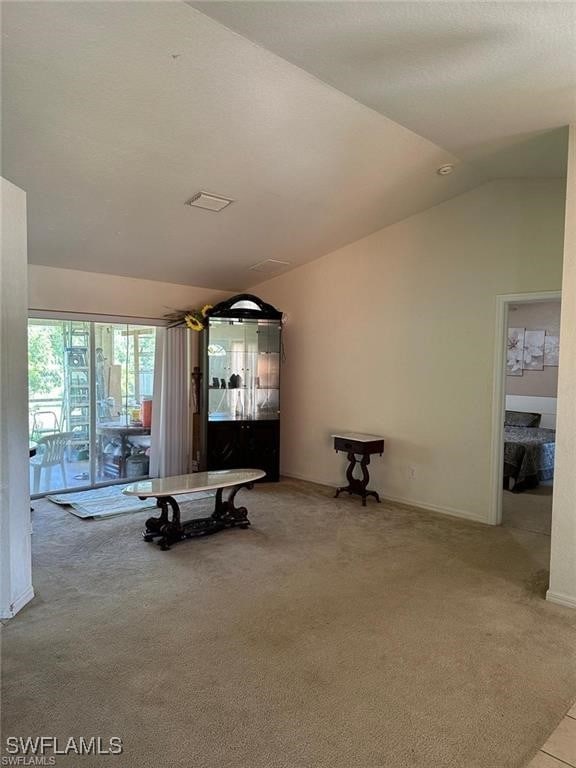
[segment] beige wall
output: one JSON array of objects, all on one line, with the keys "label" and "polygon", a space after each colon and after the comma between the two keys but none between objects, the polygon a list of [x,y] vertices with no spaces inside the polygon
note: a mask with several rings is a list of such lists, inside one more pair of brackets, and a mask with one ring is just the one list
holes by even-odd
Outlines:
[{"label": "beige wall", "polygon": [[28,466],[27,337],[26,265],[27,259],[26,196],[24,191],[2,178],[1,183],[1,211],[2,227],[0,261],[0,525],[0,619],[11,617],[33,597],[31,577],[31,535]]},{"label": "beige wall", "polygon": [[562,307],[556,445],[556,456],[552,524],[550,586],[547,596],[549,600],[576,608],[576,513],[575,509],[576,489],[576,474],[574,470],[576,463],[576,394],[576,124],[570,127],[565,235]]},{"label": "beige wall", "polygon": [[[558,336],[560,331],[560,301],[556,302],[543,302],[519,304],[510,307],[508,322],[508,327],[518,327],[530,330],[545,330],[548,334]],[[506,394],[526,396],[557,397],[558,375],[558,367],[550,366],[545,366],[542,371],[523,371],[523,376],[506,376]]]},{"label": "beige wall", "polygon": [[202,306],[206,303],[214,303],[232,295],[228,292],[162,282],[34,265],[29,265],[29,308],[35,310],[65,311],[112,315],[124,317],[149,318],[161,319],[165,314],[175,309],[183,309]]},{"label": "beige wall", "polygon": [[375,457],[371,466],[372,486],[384,495],[482,520],[487,518],[490,490],[490,440],[495,332],[495,295],[560,289],[561,279],[565,184],[562,180],[495,181],[387,228],[309,264],[255,287],[254,291],[287,313],[285,332],[286,361],[282,376],[282,472],[332,485],[340,484],[346,459],[332,450],[331,433],[335,430],[352,430],[382,434],[387,440],[384,458]]}]

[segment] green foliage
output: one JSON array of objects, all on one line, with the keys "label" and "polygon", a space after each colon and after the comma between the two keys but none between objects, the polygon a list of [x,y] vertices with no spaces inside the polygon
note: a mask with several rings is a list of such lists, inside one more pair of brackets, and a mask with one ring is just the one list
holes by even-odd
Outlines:
[{"label": "green foliage", "polygon": [[[46,396],[61,398],[64,394],[65,378],[64,332],[68,324],[64,321],[31,321],[28,328],[29,384],[29,394],[31,399]],[[112,358],[107,363],[122,365],[122,389],[124,397],[134,398],[135,388],[134,349],[135,339],[132,333],[138,326],[115,324],[108,327],[97,325],[97,346],[103,345],[102,333],[107,332],[112,334],[111,344],[107,343],[108,355]],[[138,339],[139,349],[139,374],[153,373],[154,367],[155,339],[155,329],[150,328],[148,333],[140,334]]]},{"label": "green foliage", "polygon": [[58,394],[62,393],[64,380],[63,359],[63,352],[64,346],[62,329],[61,325],[49,326],[30,324],[28,333],[29,379],[30,396]]}]

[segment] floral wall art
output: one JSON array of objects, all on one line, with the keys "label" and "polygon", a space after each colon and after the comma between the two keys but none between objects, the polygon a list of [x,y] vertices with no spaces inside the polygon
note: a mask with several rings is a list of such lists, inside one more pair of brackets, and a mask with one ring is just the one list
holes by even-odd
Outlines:
[{"label": "floral wall art", "polygon": [[552,366],[557,367],[559,363],[559,337],[556,335],[545,335],[544,354],[544,366]]},{"label": "floral wall art", "polygon": [[545,330],[525,330],[524,345],[523,370],[543,370],[544,366],[544,350]]},{"label": "floral wall art", "polygon": [[507,376],[522,376],[524,371],[542,371],[545,367],[557,367],[559,358],[559,339],[557,334],[549,334],[544,330],[533,330],[522,328],[509,328],[507,339]]},{"label": "floral wall art", "polygon": [[507,340],[507,374],[513,376],[522,376],[523,370],[523,357],[525,328],[509,328]]}]

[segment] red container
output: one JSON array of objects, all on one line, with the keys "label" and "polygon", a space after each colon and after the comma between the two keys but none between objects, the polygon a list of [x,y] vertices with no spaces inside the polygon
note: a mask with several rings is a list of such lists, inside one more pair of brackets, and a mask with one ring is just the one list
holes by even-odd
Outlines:
[{"label": "red container", "polygon": [[151,428],[152,404],[152,399],[143,399],[142,403],[141,412],[142,426],[146,428]]}]

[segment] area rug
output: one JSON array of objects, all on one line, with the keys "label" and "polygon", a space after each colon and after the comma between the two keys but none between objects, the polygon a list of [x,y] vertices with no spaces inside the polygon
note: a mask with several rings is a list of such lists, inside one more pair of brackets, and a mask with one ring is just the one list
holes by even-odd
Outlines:
[{"label": "area rug", "polygon": [[[121,490],[129,485],[116,485],[80,492],[50,495],[45,498],[59,505],[66,507],[67,511],[82,519],[107,517],[141,511],[145,509],[156,509],[156,500],[152,498],[141,500],[137,497],[124,495]],[[178,502],[183,503],[211,497],[213,493],[203,492],[184,494],[178,497]]]}]

